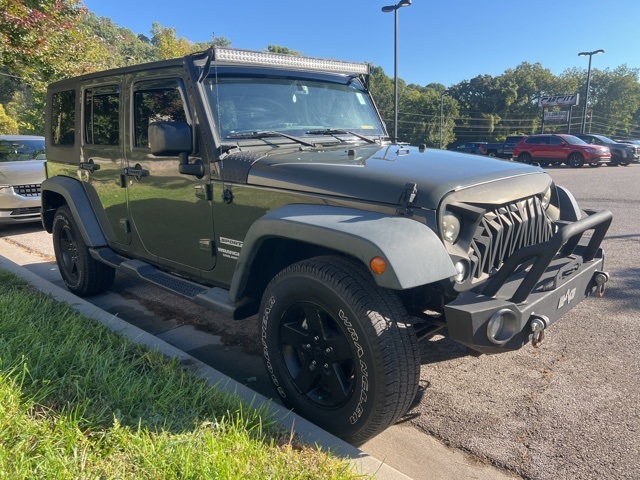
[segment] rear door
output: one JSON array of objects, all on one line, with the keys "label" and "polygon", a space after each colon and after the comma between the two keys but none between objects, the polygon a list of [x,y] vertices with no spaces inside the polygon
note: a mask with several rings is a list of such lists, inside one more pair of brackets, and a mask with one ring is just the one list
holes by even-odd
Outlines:
[{"label": "rear door", "polygon": [[82,132],[80,164],[76,174],[84,183],[94,210],[99,213],[104,212],[107,221],[101,221],[104,233],[109,240],[121,245],[128,245],[131,241],[131,234],[125,226],[127,217],[126,190],[120,187],[120,174],[124,165],[124,156],[121,127],[124,116],[122,106],[122,76],[94,78],[83,83],[81,90],[82,100]]}]

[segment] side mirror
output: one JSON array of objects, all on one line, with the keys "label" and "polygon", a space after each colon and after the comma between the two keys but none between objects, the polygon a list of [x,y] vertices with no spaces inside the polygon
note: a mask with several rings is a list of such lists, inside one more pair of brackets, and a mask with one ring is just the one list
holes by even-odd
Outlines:
[{"label": "side mirror", "polygon": [[561,141],[560,144],[562,146],[567,146],[567,142],[563,141]]},{"label": "side mirror", "polygon": [[152,155],[160,156],[176,156],[182,153],[189,155],[193,149],[191,128],[186,122],[154,122],[149,125],[148,130],[148,137]]}]

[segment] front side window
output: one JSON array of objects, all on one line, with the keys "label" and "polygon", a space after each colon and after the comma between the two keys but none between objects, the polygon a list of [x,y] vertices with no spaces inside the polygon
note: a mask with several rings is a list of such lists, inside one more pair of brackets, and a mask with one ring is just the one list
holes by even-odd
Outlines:
[{"label": "front side window", "polygon": [[222,140],[236,134],[273,130],[303,137],[308,131],[333,130],[346,130],[372,136],[385,134],[376,112],[367,94],[362,88],[357,80],[346,84],[308,79],[282,78],[268,78],[255,76],[214,76],[206,79],[204,84],[219,135]]},{"label": "front side window", "polygon": [[75,102],[76,94],[75,89],[53,93],[52,97],[51,114],[51,140],[53,145],[73,145],[75,142]]},{"label": "front side window", "polygon": [[183,99],[179,82],[175,80],[157,81],[141,82],[136,84],[133,98],[134,104],[134,147],[149,148],[148,135],[148,128],[151,123],[162,121],[171,122],[188,122],[186,104]]},{"label": "front side window", "polygon": [[84,140],[86,144],[103,145],[119,145],[119,86],[107,86],[105,87],[91,88],[86,90],[84,96]]}]

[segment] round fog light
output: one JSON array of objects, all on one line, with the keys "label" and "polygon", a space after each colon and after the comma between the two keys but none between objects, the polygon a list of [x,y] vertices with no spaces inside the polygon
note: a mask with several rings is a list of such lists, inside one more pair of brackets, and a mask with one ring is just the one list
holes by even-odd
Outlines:
[{"label": "round fog light", "polygon": [[499,345],[503,345],[509,341],[517,332],[517,316],[512,310],[505,308],[493,314],[487,325],[487,338],[493,343]]}]

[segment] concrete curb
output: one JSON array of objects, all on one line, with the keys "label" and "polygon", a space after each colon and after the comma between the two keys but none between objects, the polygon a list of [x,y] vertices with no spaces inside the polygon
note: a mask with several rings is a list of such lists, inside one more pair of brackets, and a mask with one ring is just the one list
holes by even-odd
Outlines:
[{"label": "concrete curb", "polygon": [[330,450],[334,455],[349,459],[356,472],[383,480],[409,479],[409,477],[327,432],[308,421],[202,362],[151,334],[130,324],[38,276],[0,255],[0,268],[7,270],[24,279],[34,287],[57,301],[66,303],[80,313],[101,323],[116,332],[139,344],[143,344],[168,356],[178,358],[189,366],[196,374],[221,390],[238,396],[238,398],[254,407],[266,406],[280,424],[289,430],[293,429],[303,440],[324,450]]}]

